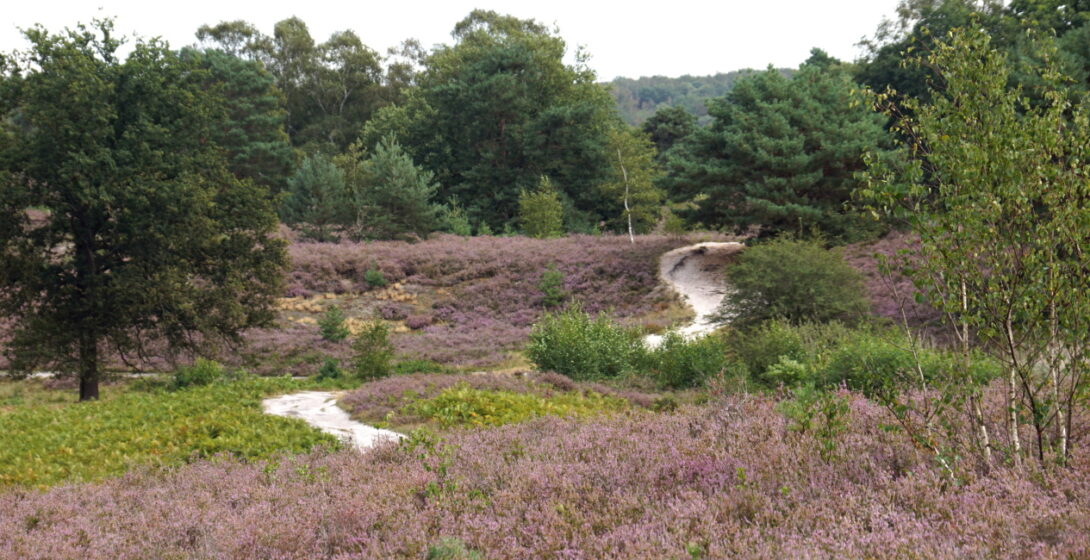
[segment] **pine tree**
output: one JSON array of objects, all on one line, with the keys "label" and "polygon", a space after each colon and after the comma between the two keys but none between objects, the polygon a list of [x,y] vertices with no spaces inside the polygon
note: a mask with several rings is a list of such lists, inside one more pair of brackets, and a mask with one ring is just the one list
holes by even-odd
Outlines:
[{"label": "pine tree", "polygon": [[563,235],[563,207],[558,193],[547,176],[542,176],[537,189],[530,191],[521,191],[519,199],[519,216],[523,231],[527,236],[538,238],[558,237]]}]

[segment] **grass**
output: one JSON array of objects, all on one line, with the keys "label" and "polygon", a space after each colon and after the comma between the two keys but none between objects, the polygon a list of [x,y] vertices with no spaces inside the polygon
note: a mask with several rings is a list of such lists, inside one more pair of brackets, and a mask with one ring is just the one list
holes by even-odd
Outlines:
[{"label": "grass", "polygon": [[316,386],[284,378],[248,378],[243,380],[173,391],[145,381],[105,390],[103,401],[74,404],[71,393],[46,389],[36,382],[5,382],[0,390],[5,407],[0,416],[0,486],[20,485],[42,488],[64,482],[89,481],[118,475],[139,466],[174,466],[223,453],[243,459],[255,459],[279,454],[304,452],[319,444],[337,446],[336,439],[308,427],[301,421],[264,415],[259,402],[267,395],[289,392]]}]

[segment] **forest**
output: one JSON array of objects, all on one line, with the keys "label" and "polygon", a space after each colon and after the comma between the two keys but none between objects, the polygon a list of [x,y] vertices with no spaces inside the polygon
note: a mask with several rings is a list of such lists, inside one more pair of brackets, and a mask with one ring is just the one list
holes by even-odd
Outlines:
[{"label": "forest", "polygon": [[294,16],[263,30],[244,20],[202,24],[188,47],[118,34],[110,18],[62,29],[25,28],[25,48],[0,55],[0,558],[824,558],[1081,558],[1090,551],[1090,88],[1090,4],[1081,0],[903,0],[865,41],[859,60],[837,60],[816,44],[795,68],[740,69],[711,76],[619,78],[604,84],[554,25],[478,9],[453,24],[450,42],[426,48],[411,39],[381,54],[348,27],[323,39]]}]

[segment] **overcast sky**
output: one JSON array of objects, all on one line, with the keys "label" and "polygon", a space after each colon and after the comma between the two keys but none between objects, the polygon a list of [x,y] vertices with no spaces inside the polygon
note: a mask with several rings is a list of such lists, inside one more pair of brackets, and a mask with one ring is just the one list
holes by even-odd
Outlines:
[{"label": "overcast sky", "polygon": [[474,8],[489,9],[558,26],[570,49],[582,44],[591,55],[590,65],[603,81],[617,77],[704,75],[746,68],[794,67],[807,58],[810,48],[818,46],[840,59],[853,60],[860,55],[855,43],[874,32],[883,17],[892,17],[897,0],[836,0],[828,3],[811,0],[717,1],[678,0],[650,3],[559,0],[527,0],[491,1],[433,0],[332,2],[323,0],[268,0],[245,2],[198,0],[167,2],[148,0],[91,0],[87,1],[13,0],[4,7],[0,25],[0,52],[26,47],[18,30],[39,23],[54,31],[102,16],[116,17],[116,28],[125,34],[164,38],[175,48],[195,43],[194,31],[202,24],[243,18],[270,35],[274,22],[294,15],[306,22],[318,43],[336,30],[353,29],[368,46],[382,53],[407,38],[418,38],[424,46],[450,42],[450,30]]}]

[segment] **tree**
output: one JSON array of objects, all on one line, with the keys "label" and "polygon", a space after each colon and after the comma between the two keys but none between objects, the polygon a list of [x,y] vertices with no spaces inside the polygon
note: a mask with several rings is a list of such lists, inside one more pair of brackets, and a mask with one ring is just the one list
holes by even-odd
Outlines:
[{"label": "tree", "polygon": [[[227,113],[222,100],[204,91],[208,73],[154,41],[138,42],[126,60],[120,62],[110,21],[54,35],[39,27],[24,32],[31,44],[20,65],[8,66],[0,109],[15,125],[18,142],[3,145],[4,182],[0,197],[0,308],[18,323],[8,350],[14,371],[25,372],[44,366],[79,375],[81,400],[97,399],[103,362],[109,352],[124,358],[143,355],[147,341],[162,340],[171,351],[204,349],[211,341],[238,342],[241,329],[271,322],[270,304],[279,292],[285,260],[284,243],[270,237],[277,223],[268,192],[249,181],[240,181],[230,173],[221,149],[212,141]],[[44,219],[31,221],[26,210],[32,206],[45,210]]]},{"label": "tree", "polygon": [[305,158],[296,173],[288,179],[288,195],[282,210],[285,223],[300,226],[304,236],[319,241],[332,241],[338,238],[335,230],[352,224],[355,216],[351,206],[352,202],[346,183],[345,173],[326,156],[319,154]]},{"label": "tree", "polygon": [[654,161],[655,150],[649,139],[640,132],[622,125],[610,131],[609,141],[610,151],[614,156],[611,163],[614,173],[609,181],[599,187],[608,200],[619,202],[622,210],[613,223],[627,228],[630,238],[634,242],[634,232],[645,233],[653,227],[658,217],[662,196],[653,183],[659,173]]},{"label": "tree", "polygon": [[198,51],[185,48],[181,53],[182,58],[194,60],[196,64],[207,71],[206,87],[226,100],[227,117],[218,129],[214,141],[226,150],[230,169],[238,178],[246,178],[277,193],[284,190],[286,181],[295,166],[295,155],[285,130],[286,112],[283,108],[283,95],[274,87],[275,78],[265,70],[259,62],[246,60],[219,50]]},{"label": "tree", "polygon": [[650,139],[657,149],[656,160],[661,164],[666,162],[666,152],[678,142],[691,134],[696,127],[696,117],[680,106],[670,106],[661,108],[643,124],[642,130],[649,135]]},{"label": "tree", "polygon": [[595,82],[594,75],[578,56],[576,65],[566,65],[563,60],[566,47],[563,40],[538,23],[477,9],[454,27],[455,44],[436,47],[426,59],[417,94],[409,94],[402,110],[381,112],[382,122],[367,126],[364,137],[374,143],[392,132],[416,162],[436,176],[441,200],[456,198],[463,203],[471,221],[499,231],[516,224],[519,192],[535,187],[541,175],[548,175],[561,186],[565,198],[586,224],[598,222],[604,203],[596,187],[605,180],[610,169],[606,133],[615,116],[615,108],[605,88]]},{"label": "tree", "polygon": [[356,214],[355,224],[361,237],[376,239],[394,239],[412,236],[423,237],[439,228],[438,207],[432,202],[437,188],[430,173],[417,167],[396,141],[388,137],[377,145],[373,154],[367,160],[362,159],[362,147],[354,144],[347,153],[334,160],[344,171]]},{"label": "tree", "polygon": [[[1004,55],[984,32],[974,29],[953,31],[923,62],[938,73],[940,88],[930,105],[907,102],[911,117],[900,118],[897,127],[911,143],[914,160],[911,188],[901,188],[893,173],[879,164],[872,166],[868,187],[859,193],[879,209],[907,214],[920,238],[921,264],[915,268],[914,280],[930,302],[944,311],[969,363],[971,347],[978,344],[1007,364],[1006,428],[1010,457],[1019,465],[1025,452],[1019,431],[1024,420],[1033,427],[1036,459],[1067,461],[1074,439],[1072,414],[1087,392],[1086,362],[1090,351],[1090,283],[1087,273],[1090,261],[1084,249],[1090,245],[1090,198],[1086,178],[1090,173],[1090,120],[1085,97],[1076,104],[1069,102],[1054,50],[1041,52],[1037,78],[1045,87],[1040,103],[1029,100],[1018,87],[1009,88],[1010,68]],[[992,450],[978,395],[972,402],[978,426],[980,450],[989,458]],[[903,117],[885,96],[878,99],[894,117]],[[1041,48],[1054,49],[1054,44],[1042,41]]]},{"label": "tree", "polygon": [[[711,126],[698,129],[675,149],[669,163],[669,174],[662,182],[672,197],[693,199],[698,207],[688,217],[712,227],[725,227],[740,232],[759,225],[763,236],[785,231],[807,234],[816,229],[833,241],[852,241],[872,235],[875,227],[844,207],[857,183],[854,174],[864,168],[863,156],[868,150],[893,155],[893,141],[883,129],[884,119],[861,104],[853,103],[855,85],[841,67],[806,63],[789,79],[772,69],[738,80],[729,95],[710,102]],[[821,60],[820,51],[815,51],[815,60]]]},{"label": "tree", "polygon": [[542,175],[538,188],[532,191],[521,191],[519,199],[519,217],[523,231],[528,237],[541,238],[557,237],[563,235],[563,207],[558,194],[548,177]]},{"label": "tree", "polygon": [[380,57],[363,43],[353,31],[334,32],[325,43],[315,43],[305,22],[294,16],[275,23],[272,37],[262,34],[250,24],[243,21],[222,22],[214,26],[202,25],[197,32],[197,38],[204,44],[234,55],[260,61],[276,79],[276,86],[283,94],[287,116],[286,129],[294,146],[327,149],[331,146],[340,152],[355,140],[360,128],[390,95],[383,87]]}]

